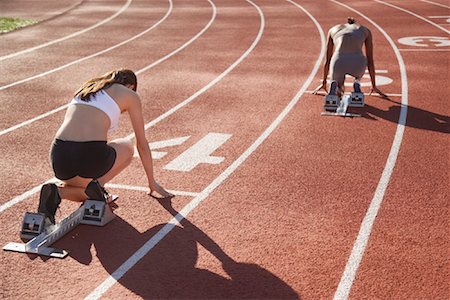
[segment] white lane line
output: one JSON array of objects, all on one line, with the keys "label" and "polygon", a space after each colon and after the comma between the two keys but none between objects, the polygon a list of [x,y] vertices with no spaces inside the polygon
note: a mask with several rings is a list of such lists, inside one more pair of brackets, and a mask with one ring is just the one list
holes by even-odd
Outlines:
[{"label": "white lane line", "polygon": [[431,4],[442,7],[450,9],[450,6],[445,5],[440,3],[438,3],[426,0],[418,0],[420,1]]},{"label": "white lane line", "polygon": [[371,232],[375,220],[382,202],[392,174],[394,169],[402,141],[406,123],[408,99],[408,87],[406,69],[403,59],[395,43],[389,35],[375,22],[360,12],[346,5],[334,0],[329,0],[352,11],[364,18],[368,21],[382,33],[390,44],[394,51],[399,65],[401,77],[401,88],[402,94],[401,109],[396,131],[387,161],[369,207],[363,220],[357,237],[346,265],[333,299],[335,300],[348,299],[349,294],[354,280],[366,248]]},{"label": "white lane line", "polygon": [[123,7],[113,15],[108,18],[101,21],[89,27],[66,36],[43,44],[20,51],[7,55],[0,57],[0,61],[1,61],[27,53],[61,42],[87,32],[100,26],[108,22],[109,22],[118,16],[128,8],[132,1],[133,0],[127,0],[127,1]]},{"label": "white lane line", "polygon": [[[298,92],[285,108],[272,123],[250,147],[237,159],[221,174],[214,180],[196,197],[188,204],[158,232],[126,261],[89,295],[84,299],[98,299],[123,276],[142,258],[150,251],[183,219],[205,199],[231,175],[269,136],[283,120],[296,104],[306,89],[311,83],[320,67],[321,63],[325,54],[325,36],[320,26],[313,16],[302,7],[293,1],[287,0],[302,10],[313,20],[320,34],[321,40],[321,51],[319,56],[310,75]],[[256,7],[261,16],[261,23],[264,27],[264,16],[259,7],[249,0],[246,1],[250,3]]]},{"label": "white lane line", "polygon": [[[180,51],[190,44],[206,31],[211,25],[215,19],[216,15],[216,6],[209,0],[208,1],[213,8],[213,15],[208,23],[199,33],[184,44],[167,55],[155,62],[135,72],[139,74],[143,72],[143,70],[147,71],[149,69],[166,60]],[[69,105],[67,104],[59,107],[49,112],[40,115],[36,117],[6,129],[0,131],[0,136],[20,128],[26,125],[33,123],[33,122],[48,116],[61,110],[66,108]],[[171,0],[169,0],[171,4]]]},{"label": "white lane line", "polygon": [[51,115],[64,109],[68,107],[69,105],[70,104],[66,104],[59,107],[45,113],[37,116],[28,120],[8,128],[1,131],[0,132],[0,136],[8,133],[27,125]]},{"label": "white lane line", "polygon": [[[140,191],[146,192],[150,189],[148,187],[127,185],[121,184],[107,183],[106,185],[105,183],[105,188],[116,189],[123,189],[127,190]],[[199,193],[186,191],[172,190],[167,190],[171,193],[178,196],[186,196],[195,197],[199,195]]]},{"label": "white lane line", "polygon": [[[250,51],[247,50],[234,64],[223,73],[219,76],[221,80],[225,75],[224,74],[229,72],[230,71],[237,65],[236,62],[241,62],[256,46],[260,39],[262,34],[261,28],[255,40],[252,44],[249,49]],[[10,207],[17,203],[27,198],[25,197],[24,199],[23,194],[22,194],[8,201],[0,207],[0,208],[5,207],[4,209],[0,210],[0,213]],[[214,4],[209,0],[208,1],[210,2],[214,9],[213,16],[211,20],[214,20],[216,13],[216,8]],[[211,87],[213,84],[210,83],[210,84],[201,89],[202,93],[207,90],[205,87]],[[146,128],[152,127],[151,122],[146,125]],[[210,21],[206,27],[204,28],[208,28],[209,25],[213,23]],[[172,109],[171,114],[175,112],[177,110]],[[130,137],[134,136],[134,134],[131,134],[127,136]],[[197,96],[201,94],[197,92],[196,94]],[[162,120],[160,116],[158,122]],[[214,84],[219,80],[216,81],[213,80]],[[192,98],[189,102],[193,100],[195,98]],[[183,106],[187,104],[186,100],[184,101],[186,102]],[[25,194],[29,192],[30,191],[26,192],[25,193]],[[1,136],[1,131],[0,134]]]},{"label": "white lane line", "polygon": [[169,0],[169,8],[165,15],[156,23],[147,29],[132,37],[113,46],[90,55],[81,58],[73,61],[66,64],[39,74],[25,78],[21,80],[10,83],[0,87],[0,91],[21,84],[53,73],[59,71],[68,67],[86,60],[100,55],[110,51],[121,46],[130,42],[138,38],[152,30],[162,23],[171,13],[173,7],[172,0]]},{"label": "white lane line", "polygon": [[379,0],[372,0],[374,1],[384,5],[389,6],[398,10],[400,10],[418,18],[428,23],[445,32],[450,35],[450,31],[424,17],[405,9],[389,3]]}]

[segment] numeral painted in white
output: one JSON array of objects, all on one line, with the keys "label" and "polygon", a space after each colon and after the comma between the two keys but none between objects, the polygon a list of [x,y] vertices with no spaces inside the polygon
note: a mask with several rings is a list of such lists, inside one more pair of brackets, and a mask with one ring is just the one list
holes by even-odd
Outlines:
[{"label": "numeral painted in white", "polygon": [[446,47],[450,46],[450,40],[448,37],[434,36],[415,36],[411,37],[406,37],[398,39],[398,42],[404,45],[410,46],[423,47]]},{"label": "numeral painted in white", "polygon": [[176,158],[164,167],[164,169],[169,170],[173,170],[177,171],[188,172],[192,170],[197,166],[202,163],[211,164],[217,164],[221,163],[224,159],[224,157],[215,156],[211,156],[212,153],[229,139],[231,136],[230,134],[214,133],[208,133],[207,135]]},{"label": "numeral painted in white", "polygon": [[[159,149],[174,146],[180,145],[190,138],[190,136],[183,136],[185,137],[180,137],[162,141],[152,142],[154,143],[149,143],[150,149],[152,149],[152,154],[153,159],[159,159],[164,157],[167,153],[168,152],[158,151],[153,151],[155,149]],[[137,149],[135,149],[134,157],[138,157],[139,155],[137,151]]]}]

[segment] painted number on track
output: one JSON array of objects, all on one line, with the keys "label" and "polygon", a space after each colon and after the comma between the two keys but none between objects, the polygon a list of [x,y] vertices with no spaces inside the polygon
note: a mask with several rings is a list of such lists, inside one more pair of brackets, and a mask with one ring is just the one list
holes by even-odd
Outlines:
[{"label": "painted number on track", "polygon": [[450,40],[448,37],[430,36],[414,36],[412,37],[407,37],[401,38],[397,41],[404,45],[419,47],[443,47],[450,46]]},{"label": "painted number on track", "polygon": [[[227,141],[231,136],[230,134],[216,133],[209,133],[177,157],[164,167],[164,169],[169,170],[187,172],[191,171],[200,164],[220,164],[224,159],[224,157],[216,156],[212,156],[211,154]],[[189,136],[180,137],[151,143],[149,145],[152,150],[152,155],[153,159],[161,159],[168,153],[164,151],[158,151],[156,150],[181,145],[191,137]],[[138,157],[138,151],[135,149],[134,157]]]}]

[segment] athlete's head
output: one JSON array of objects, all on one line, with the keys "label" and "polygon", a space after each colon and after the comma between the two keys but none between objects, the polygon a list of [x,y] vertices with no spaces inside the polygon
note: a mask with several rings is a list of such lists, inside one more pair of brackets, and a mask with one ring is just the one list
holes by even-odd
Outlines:
[{"label": "athlete's head", "polygon": [[109,72],[99,77],[94,78],[89,80],[83,84],[79,90],[75,93],[75,97],[78,96],[85,101],[89,101],[89,97],[93,94],[102,89],[110,86],[115,83],[123,85],[128,87],[135,91],[137,90],[137,78],[134,72],[128,69],[117,69]]},{"label": "athlete's head", "polygon": [[351,17],[348,17],[347,19],[347,23],[349,24],[353,24],[357,22],[356,21],[355,18]]}]

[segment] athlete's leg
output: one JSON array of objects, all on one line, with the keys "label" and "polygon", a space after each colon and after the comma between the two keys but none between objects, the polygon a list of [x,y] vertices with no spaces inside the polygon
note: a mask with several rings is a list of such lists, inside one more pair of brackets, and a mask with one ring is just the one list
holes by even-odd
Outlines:
[{"label": "athlete's leg", "polygon": [[[122,138],[111,141],[108,145],[115,149],[116,157],[113,166],[108,172],[99,178],[96,178],[102,186],[118,174],[129,165],[132,160],[134,152],[134,147],[131,140]],[[85,192],[85,190],[88,185],[94,178],[87,178],[76,176],[66,180],[62,180],[63,184],[58,187],[59,194],[61,198],[79,202],[83,202],[88,198]]]},{"label": "athlete's leg", "polygon": [[113,166],[105,175],[101,176],[98,180],[102,186],[108,182],[112,179],[127,167],[131,162],[133,158],[134,152],[134,147],[133,143],[131,139],[121,138],[123,139],[118,139],[111,141],[108,145],[114,148],[116,152],[116,159]]}]

